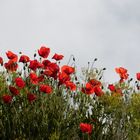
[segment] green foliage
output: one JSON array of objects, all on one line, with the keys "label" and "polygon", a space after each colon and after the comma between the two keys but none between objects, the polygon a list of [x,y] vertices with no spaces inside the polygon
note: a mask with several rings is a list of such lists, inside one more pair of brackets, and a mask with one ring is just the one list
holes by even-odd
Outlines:
[{"label": "green foliage", "polygon": [[[33,60],[34,65],[32,66],[27,62],[23,64],[23,71],[17,72],[15,68],[17,61],[9,61],[9,67],[6,67],[7,71],[3,71],[0,75],[0,139],[5,140],[110,140],[140,140],[140,92],[130,85],[131,80],[127,80],[128,76],[126,69],[122,68],[116,69],[121,78],[120,81],[112,85],[112,89],[107,88],[101,80],[103,76],[104,68],[100,70],[93,68],[93,64],[98,59],[95,59],[91,66],[89,64],[88,69],[83,69],[83,81],[81,81],[76,77],[75,68],[65,65],[61,68],[59,68],[59,62],[53,63],[49,62],[45,59],[47,64],[42,65],[43,63],[41,58],[40,61],[36,62],[38,60]],[[15,78],[20,78],[20,85],[26,85],[22,87],[16,83]],[[38,70],[31,69],[31,67],[36,68],[38,64]],[[11,85],[14,89],[14,93],[10,89]],[[40,75],[43,75],[43,80],[40,80]],[[49,49],[42,47],[43,51]],[[46,53],[41,53],[44,57]],[[17,55],[12,54],[14,58]],[[24,56],[26,61],[27,61],[27,57]],[[20,93],[16,93],[18,89]],[[31,96],[29,100],[29,95]]]},{"label": "green foliage", "polygon": [[38,139],[60,140],[68,140],[70,139],[77,140],[81,138],[87,139],[87,137],[82,135],[79,129],[80,122],[85,122],[89,123],[93,125],[93,133],[89,139],[102,140],[114,139],[115,140],[119,139],[121,140],[128,139],[133,140],[139,139],[140,135],[140,94],[133,94],[127,103],[121,96],[112,96],[108,94],[104,94],[102,97],[88,96],[80,92],[75,94],[70,92],[65,94],[62,91],[62,89],[56,89],[53,94],[45,96],[40,97],[37,101],[30,104],[24,97],[26,96],[20,97],[16,97],[15,101],[11,104],[4,105],[1,101],[0,108],[0,137],[3,139],[33,139],[40,140]]}]

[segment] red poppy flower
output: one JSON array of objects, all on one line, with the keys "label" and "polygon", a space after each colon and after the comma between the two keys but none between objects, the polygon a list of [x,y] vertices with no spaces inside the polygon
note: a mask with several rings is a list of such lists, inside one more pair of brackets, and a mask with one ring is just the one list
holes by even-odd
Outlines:
[{"label": "red poppy flower", "polygon": [[64,56],[62,55],[56,54],[55,52],[55,55],[51,58],[54,59],[57,61],[62,60]]},{"label": "red poppy flower", "polygon": [[66,81],[65,83],[66,87],[70,89],[71,91],[75,91],[76,90],[76,86],[73,82],[69,81]]},{"label": "red poppy flower", "polygon": [[8,104],[12,102],[12,96],[8,95],[4,95],[3,94],[2,99],[2,100],[5,101],[3,102]]},{"label": "red poppy flower", "polygon": [[43,82],[44,80],[44,75],[40,75],[38,78],[38,82]]},{"label": "red poppy flower", "polygon": [[17,70],[18,66],[19,65],[15,62],[11,60],[9,60],[8,63],[5,63],[4,66],[7,70],[13,72]]},{"label": "red poppy flower", "polygon": [[94,87],[89,83],[87,83],[85,87],[82,88],[82,92],[86,94],[90,94],[89,95],[94,93]]},{"label": "red poppy flower", "polygon": [[57,78],[57,75],[59,71],[59,66],[55,63],[49,63],[45,70],[44,74],[47,76],[52,77],[55,79]]},{"label": "red poppy flower", "polygon": [[25,87],[25,83],[22,78],[18,77],[15,79],[16,86],[18,86],[20,88],[24,88]]},{"label": "red poppy flower", "polygon": [[16,88],[12,86],[9,86],[9,89],[12,94],[16,96],[19,95],[19,90]]},{"label": "red poppy flower", "polygon": [[19,62],[26,63],[30,61],[30,58],[29,57],[25,55],[21,55],[19,61]]},{"label": "red poppy flower", "polygon": [[53,74],[53,72],[48,68],[42,73],[45,75],[49,77],[51,77]]},{"label": "red poppy flower", "polygon": [[59,85],[63,84],[67,81],[70,81],[70,76],[65,73],[59,73],[58,77],[59,81]]},{"label": "red poppy flower", "polygon": [[43,68],[44,67],[42,63],[38,62],[38,67],[36,68]]},{"label": "red poppy flower", "polygon": [[42,64],[36,60],[31,60],[29,66],[29,68],[33,70],[34,71],[36,71],[37,68],[43,68],[43,64]]},{"label": "red poppy flower", "polygon": [[55,63],[50,63],[49,62],[48,67],[53,73],[58,73],[59,71],[59,66]]},{"label": "red poppy flower", "polygon": [[91,134],[92,132],[92,125],[90,124],[84,123],[80,123],[80,130],[84,133],[86,133]]},{"label": "red poppy flower", "polygon": [[101,82],[95,79],[92,79],[88,82],[93,86],[101,86]]},{"label": "red poppy flower", "polygon": [[45,69],[46,68],[48,67],[48,66],[51,62],[48,60],[43,60],[42,63]]},{"label": "red poppy flower", "polygon": [[31,74],[30,72],[29,78],[30,76],[30,80],[32,84],[38,84],[38,75],[37,77],[36,73],[32,72]]},{"label": "red poppy flower", "polygon": [[52,87],[48,85],[42,84],[42,86],[41,84],[39,88],[40,92],[43,92],[48,94],[51,94],[52,92]]},{"label": "red poppy flower", "polygon": [[35,71],[37,69],[38,65],[38,61],[36,60],[30,60],[29,68]]},{"label": "red poppy flower", "polygon": [[136,77],[139,82],[140,80],[140,72],[138,73],[136,73]]},{"label": "red poppy flower", "polygon": [[29,93],[28,93],[27,97],[29,102],[31,103],[36,100],[37,96],[35,94]]},{"label": "red poppy flower", "polygon": [[9,59],[13,61],[13,62],[17,62],[18,58],[18,56],[12,52],[11,51],[7,51],[9,52],[6,52],[6,54],[8,58]]},{"label": "red poppy flower", "polygon": [[4,58],[0,57],[0,64],[3,65],[3,59]]},{"label": "red poppy flower", "polygon": [[62,74],[63,73],[65,73],[69,75],[75,72],[75,69],[72,67],[65,65],[61,67]]},{"label": "red poppy flower", "polygon": [[95,91],[96,96],[102,96],[104,93],[100,87],[99,86],[95,86],[94,89],[94,93]]},{"label": "red poppy flower", "polygon": [[127,74],[127,69],[126,69],[122,67],[118,67],[120,68],[116,68],[115,70],[119,75],[121,79],[122,82],[124,78],[126,80],[128,78],[129,74]]},{"label": "red poppy flower", "polygon": [[42,46],[38,51],[38,53],[41,57],[46,58],[47,58],[50,52],[50,48],[44,47],[46,46]]},{"label": "red poppy flower", "polygon": [[109,90],[111,91],[115,91],[115,86],[113,84],[109,84],[108,87]]}]

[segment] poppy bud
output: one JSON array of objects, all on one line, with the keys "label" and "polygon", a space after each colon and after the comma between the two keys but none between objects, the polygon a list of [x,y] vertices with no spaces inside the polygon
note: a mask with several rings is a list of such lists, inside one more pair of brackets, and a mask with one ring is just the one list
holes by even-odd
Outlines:
[{"label": "poppy bud", "polygon": [[75,76],[75,80],[77,81],[77,76]]},{"label": "poppy bud", "polygon": [[81,83],[77,82],[76,82],[77,85]]},{"label": "poppy bud", "polygon": [[102,75],[99,79],[100,81],[102,79]]},{"label": "poppy bud", "polygon": [[24,65],[23,70],[26,70],[26,67]]},{"label": "poppy bud", "polygon": [[129,80],[132,81],[134,79],[132,78]]},{"label": "poppy bud", "polygon": [[35,52],[34,57],[35,58],[37,54]]},{"label": "poppy bud", "polygon": [[128,82],[130,83],[133,79],[132,77],[131,80],[130,78]]},{"label": "poppy bud", "polygon": [[40,74],[43,74],[43,71],[40,71]]},{"label": "poppy bud", "polygon": [[97,61],[97,58],[95,58],[94,61]]},{"label": "poppy bud", "polygon": [[98,73],[98,72],[97,68],[95,72]]}]

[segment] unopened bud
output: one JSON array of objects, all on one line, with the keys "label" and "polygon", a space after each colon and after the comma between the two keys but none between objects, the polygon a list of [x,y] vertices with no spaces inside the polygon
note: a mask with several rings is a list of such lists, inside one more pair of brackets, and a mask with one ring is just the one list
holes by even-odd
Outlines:
[{"label": "unopened bud", "polygon": [[43,71],[41,71],[40,74],[43,74]]},{"label": "unopened bud", "polygon": [[77,76],[75,76],[75,80],[77,81]]},{"label": "unopened bud", "polygon": [[35,58],[37,54],[35,52],[34,56]]},{"label": "unopened bud", "polygon": [[132,81],[134,79],[132,78],[128,81]]},{"label": "unopened bud", "polygon": [[95,58],[94,61],[97,61],[97,58]]},{"label": "unopened bud", "polygon": [[100,81],[102,79],[102,75],[99,79]]}]

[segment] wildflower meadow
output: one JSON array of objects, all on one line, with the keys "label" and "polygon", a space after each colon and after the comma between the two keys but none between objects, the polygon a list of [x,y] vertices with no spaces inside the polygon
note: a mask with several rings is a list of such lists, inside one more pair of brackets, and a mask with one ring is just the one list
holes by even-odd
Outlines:
[{"label": "wildflower meadow", "polygon": [[0,57],[0,65],[1,69],[0,74],[0,139],[3,140],[140,140],[140,72],[137,72],[135,77],[130,78],[128,70],[122,67],[114,68],[119,79],[114,83],[105,84],[102,78],[105,68],[99,69],[95,68],[94,64],[97,60],[95,57],[93,63],[88,65],[88,67],[82,70],[82,77],[77,76],[77,69],[75,65],[75,59],[72,55],[69,63],[65,65],[61,65],[61,60],[65,58],[62,54],[55,53],[49,61],[48,57],[50,54],[50,48],[46,46],[41,46],[35,54],[33,59],[21,52],[19,54],[9,51],[6,52],[7,61]]}]

